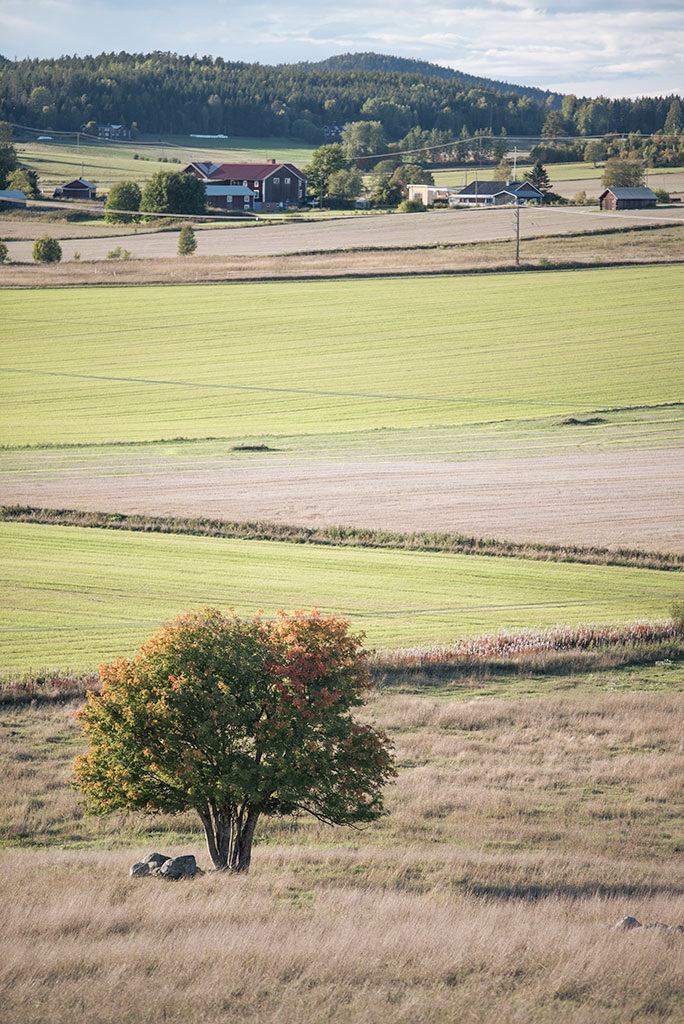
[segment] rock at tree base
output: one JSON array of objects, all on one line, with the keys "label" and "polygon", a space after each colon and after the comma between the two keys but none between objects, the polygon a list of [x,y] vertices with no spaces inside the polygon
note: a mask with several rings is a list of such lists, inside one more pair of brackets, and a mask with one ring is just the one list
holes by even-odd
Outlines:
[{"label": "rock at tree base", "polygon": [[205,873],[197,865],[195,857],[191,855],[186,855],[174,858],[154,852],[147,855],[143,860],[132,865],[129,874],[133,877],[161,877],[171,881],[183,878],[191,878]]},{"label": "rock at tree base", "polygon": [[194,855],[186,855],[165,861],[161,866],[159,870],[161,876],[168,880],[176,880],[182,878],[193,878],[198,872],[196,861]]},{"label": "rock at tree base", "polygon": [[162,864],[171,859],[168,855],[164,855],[154,852],[144,857],[142,863],[150,864],[150,870],[154,870],[154,868],[160,868]]}]

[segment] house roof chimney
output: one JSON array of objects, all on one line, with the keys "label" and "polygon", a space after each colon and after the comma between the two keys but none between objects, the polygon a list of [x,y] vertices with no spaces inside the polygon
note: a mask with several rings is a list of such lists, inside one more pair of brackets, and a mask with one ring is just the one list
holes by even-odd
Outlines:
[{"label": "house roof chimney", "polygon": [[276,165],[277,161],[275,158],[269,158],[267,161],[268,164]]}]

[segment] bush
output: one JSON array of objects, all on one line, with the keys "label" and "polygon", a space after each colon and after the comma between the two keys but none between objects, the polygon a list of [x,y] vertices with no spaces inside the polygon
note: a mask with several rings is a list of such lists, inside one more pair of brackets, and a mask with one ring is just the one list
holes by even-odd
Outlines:
[{"label": "bush", "polygon": [[178,254],[182,256],[191,255],[195,252],[197,245],[194,230],[190,224],[184,224],[181,228],[178,243]]},{"label": "bush", "polygon": [[62,250],[58,240],[46,235],[37,239],[34,243],[32,253],[34,261],[40,263],[53,263],[61,261],[62,257]]},{"label": "bush", "polygon": [[656,197],[658,202],[663,203],[670,203],[670,194],[664,189],[660,188],[654,190]]},{"label": "bush", "polygon": [[8,257],[8,250],[6,244],[0,240],[0,264],[5,263]]},{"label": "bush", "polygon": [[131,254],[129,250],[124,249],[120,246],[118,246],[109,252],[106,257],[108,260],[117,259],[127,260],[131,258]]},{"label": "bush", "polygon": [[414,199],[410,200],[406,199],[398,207],[399,212],[406,212],[410,213],[417,212],[425,212],[426,208],[421,199]]}]

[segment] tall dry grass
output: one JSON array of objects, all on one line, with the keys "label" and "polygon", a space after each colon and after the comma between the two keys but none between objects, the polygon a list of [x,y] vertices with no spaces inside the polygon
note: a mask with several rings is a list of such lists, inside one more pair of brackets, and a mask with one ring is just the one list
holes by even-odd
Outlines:
[{"label": "tall dry grass", "polygon": [[585,1024],[616,1024],[680,1019],[684,986],[683,936],[654,930],[620,933],[609,927],[629,909],[646,920],[684,918],[684,897],[629,901],[592,897],[571,901],[553,897],[533,902],[484,900],[435,888],[427,894],[355,887],[351,857],[349,880],[332,887],[302,888],[298,872],[299,852],[277,848],[263,852],[259,871],[244,879],[210,876],[185,884],[125,879],[128,857],[123,853],[8,853],[4,855],[6,907],[0,944],[0,993],[5,1024],[69,1024],[85,1020],[105,1024],[169,1021],[342,1024],[431,1024],[435,1022],[581,1022]]},{"label": "tall dry grass", "polygon": [[680,1020],[684,1011],[684,935],[652,929],[616,933],[611,926],[628,913],[646,922],[684,923],[683,827],[684,701],[679,693],[621,693],[511,700],[444,701],[385,693],[375,696],[365,714],[391,732],[400,775],[387,794],[388,816],[366,831],[331,830],[309,820],[274,819],[261,834],[248,878],[208,875],[183,884],[128,878],[128,865],[153,848],[169,853],[194,852],[205,868],[208,860],[193,817],[83,819],[68,783],[71,762],[81,745],[72,716],[75,703],[6,707],[0,720],[0,790],[3,885],[0,937],[0,1017],[4,1024],[161,1021],[364,1024],[450,1022],[566,1022],[594,1024]]}]

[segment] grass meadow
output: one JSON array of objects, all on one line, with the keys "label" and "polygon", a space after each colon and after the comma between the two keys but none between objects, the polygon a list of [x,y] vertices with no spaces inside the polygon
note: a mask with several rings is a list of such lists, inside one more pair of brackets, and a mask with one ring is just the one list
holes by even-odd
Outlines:
[{"label": "grass meadow", "polygon": [[365,632],[370,646],[393,647],[445,642],[503,627],[517,628],[666,616],[673,600],[682,594],[679,573],[622,566],[576,564],[419,551],[321,547],[290,543],[129,532],[5,522],[0,527],[4,555],[2,573],[3,628],[0,632],[0,663],[6,672],[54,668],[91,669],[103,660],[130,653],[165,620],[190,607],[233,607],[239,615],[315,606],[347,616],[355,628]]},{"label": "grass meadow", "polygon": [[511,420],[599,409],[674,402],[681,399],[680,327],[684,313],[679,267],[642,267],[474,278],[224,285],[5,292],[0,298],[3,394],[2,442],[9,445],[335,431]]},{"label": "grass meadow", "polygon": [[[120,180],[146,181],[158,170],[178,170],[195,160],[208,160],[212,162],[262,162],[269,158],[291,162],[302,167],[310,162],[313,147],[289,139],[271,138],[194,139],[188,136],[169,136],[163,140],[143,135],[139,139],[120,143],[89,141],[82,137],[78,145],[75,138],[63,140],[56,136],[52,142],[17,142],[16,148],[22,165],[38,173],[41,186],[47,190],[81,176],[103,189]],[[180,161],[180,166],[173,164],[171,160]]]},{"label": "grass meadow", "polygon": [[[596,167],[590,162],[581,161],[564,163],[544,163],[552,183],[585,179],[596,179],[598,185],[605,169],[603,164]],[[463,185],[466,176],[468,182],[475,180],[476,170],[472,167],[461,167],[442,170],[438,169],[431,169],[436,185]],[[481,181],[494,180],[496,176],[496,167],[484,167],[476,171]],[[681,173],[683,168],[677,167],[660,167],[649,169],[649,173],[656,174]],[[524,180],[531,170],[532,163],[518,165],[517,172],[517,180]]]},{"label": "grass meadow", "polygon": [[186,884],[128,878],[128,865],[150,850],[195,853],[206,868],[208,859],[194,818],[118,814],[101,820],[84,817],[69,782],[72,758],[82,749],[71,703],[5,708],[1,719],[0,826],[5,885],[0,961],[0,999],[7,1024],[64,1024],[80,1018],[105,1023],[167,1020],[346,1023],[480,1022],[615,1024],[679,1020],[684,1009],[683,936],[658,929],[617,932],[611,927],[628,913],[645,922],[683,923],[681,766],[682,702],[663,681],[660,692],[623,692],[624,673],[608,674],[608,693],[567,679],[565,693],[540,699],[436,699],[385,692],[375,695],[366,713],[392,735],[400,771],[387,796],[387,816],[362,832],[327,828],[310,819],[272,819],[260,831],[249,876],[236,879],[209,874]]}]

